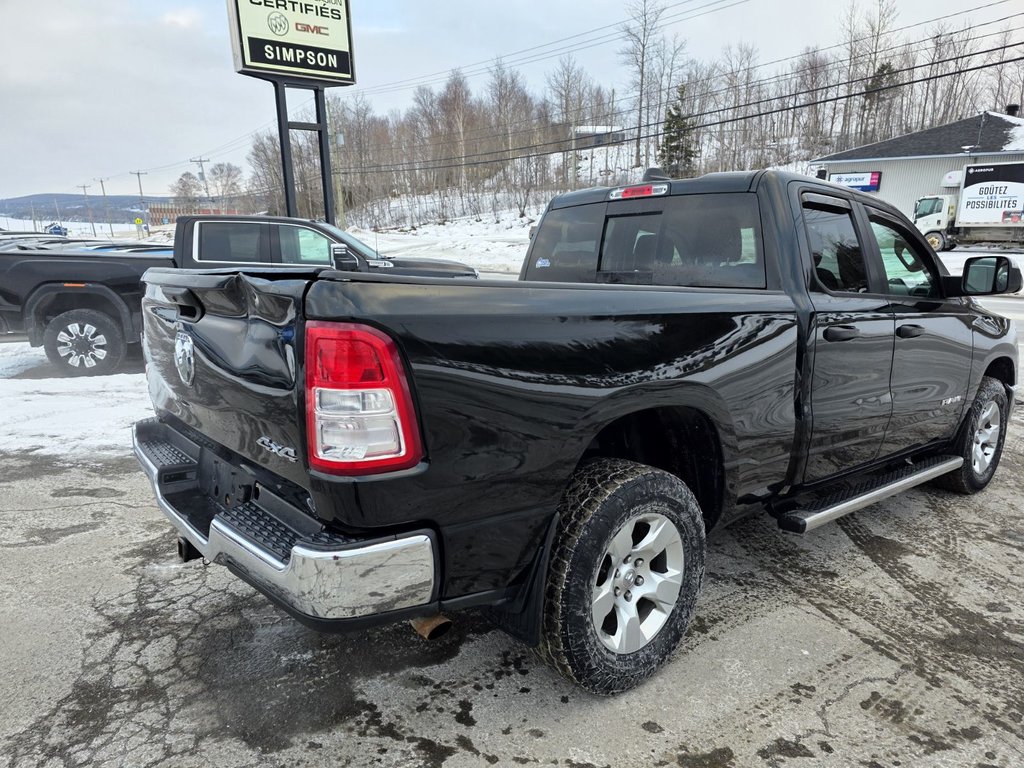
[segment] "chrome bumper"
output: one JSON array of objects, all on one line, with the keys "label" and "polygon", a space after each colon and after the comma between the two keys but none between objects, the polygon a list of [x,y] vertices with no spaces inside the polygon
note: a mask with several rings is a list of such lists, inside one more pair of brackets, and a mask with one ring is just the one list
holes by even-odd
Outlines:
[{"label": "chrome bumper", "polygon": [[300,615],[315,620],[353,619],[428,604],[434,596],[435,576],[434,546],[431,537],[423,533],[366,543],[356,542],[335,546],[309,541],[295,543],[284,562],[276,554],[236,529],[220,513],[212,518],[207,536],[191,523],[186,510],[178,510],[165,495],[159,467],[150,443],[140,438],[140,430],[167,429],[153,420],[137,423],[132,435],[135,454],[152,484],[158,505],[181,536],[187,539],[207,560],[232,567],[241,577]]}]

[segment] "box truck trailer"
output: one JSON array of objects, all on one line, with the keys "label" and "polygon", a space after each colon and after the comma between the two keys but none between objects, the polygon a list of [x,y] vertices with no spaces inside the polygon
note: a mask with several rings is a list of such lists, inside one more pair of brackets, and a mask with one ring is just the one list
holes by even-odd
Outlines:
[{"label": "box truck trailer", "polygon": [[922,197],[916,201],[913,216],[914,223],[936,251],[948,250],[960,245],[990,244],[1012,246],[1024,245],[1024,162],[967,165],[962,171],[952,171],[946,174],[942,183],[943,188],[955,188],[955,193]]}]

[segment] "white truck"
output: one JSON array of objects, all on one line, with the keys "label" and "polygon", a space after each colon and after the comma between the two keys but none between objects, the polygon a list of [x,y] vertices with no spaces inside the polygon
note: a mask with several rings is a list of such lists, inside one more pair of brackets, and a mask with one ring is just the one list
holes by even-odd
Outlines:
[{"label": "white truck", "polygon": [[956,188],[956,193],[923,197],[915,202],[913,221],[935,251],[949,250],[960,244],[973,244],[1024,245],[1024,162],[968,165],[961,171],[952,171],[946,174],[942,183],[943,188]]}]

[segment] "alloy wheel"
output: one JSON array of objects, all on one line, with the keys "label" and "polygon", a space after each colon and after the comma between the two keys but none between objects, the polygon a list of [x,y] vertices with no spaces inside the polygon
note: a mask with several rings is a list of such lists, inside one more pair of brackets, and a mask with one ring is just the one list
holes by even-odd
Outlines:
[{"label": "alloy wheel", "polygon": [[683,582],[684,558],[682,539],[676,526],[666,517],[658,513],[649,512],[636,515],[621,526],[612,538],[600,563],[592,593],[592,615],[594,628],[603,645],[616,654],[634,653],[650,643],[665,624],[675,608]]}]

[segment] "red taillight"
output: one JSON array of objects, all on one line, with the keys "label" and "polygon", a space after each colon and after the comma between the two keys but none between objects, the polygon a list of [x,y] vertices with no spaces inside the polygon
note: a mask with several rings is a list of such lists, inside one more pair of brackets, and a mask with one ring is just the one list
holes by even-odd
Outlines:
[{"label": "red taillight", "polygon": [[625,198],[649,196],[653,194],[653,185],[646,185],[642,186],[632,187],[623,190],[622,197]]},{"label": "red taillight", "polygon": [[609,194],[609,198],[613,200],[665,195],[669,192],[670,185],[666,183],[658,183],[613,189]]},{"label": "red taillight", "polygon": [[414,467],[424,457],[409,386],[397,347],[389,336],[371,327],[357,324],[311,321],[306,324],[306,398],[308,455],[311,468],[334,474],[354,475],[371,474]]}]

